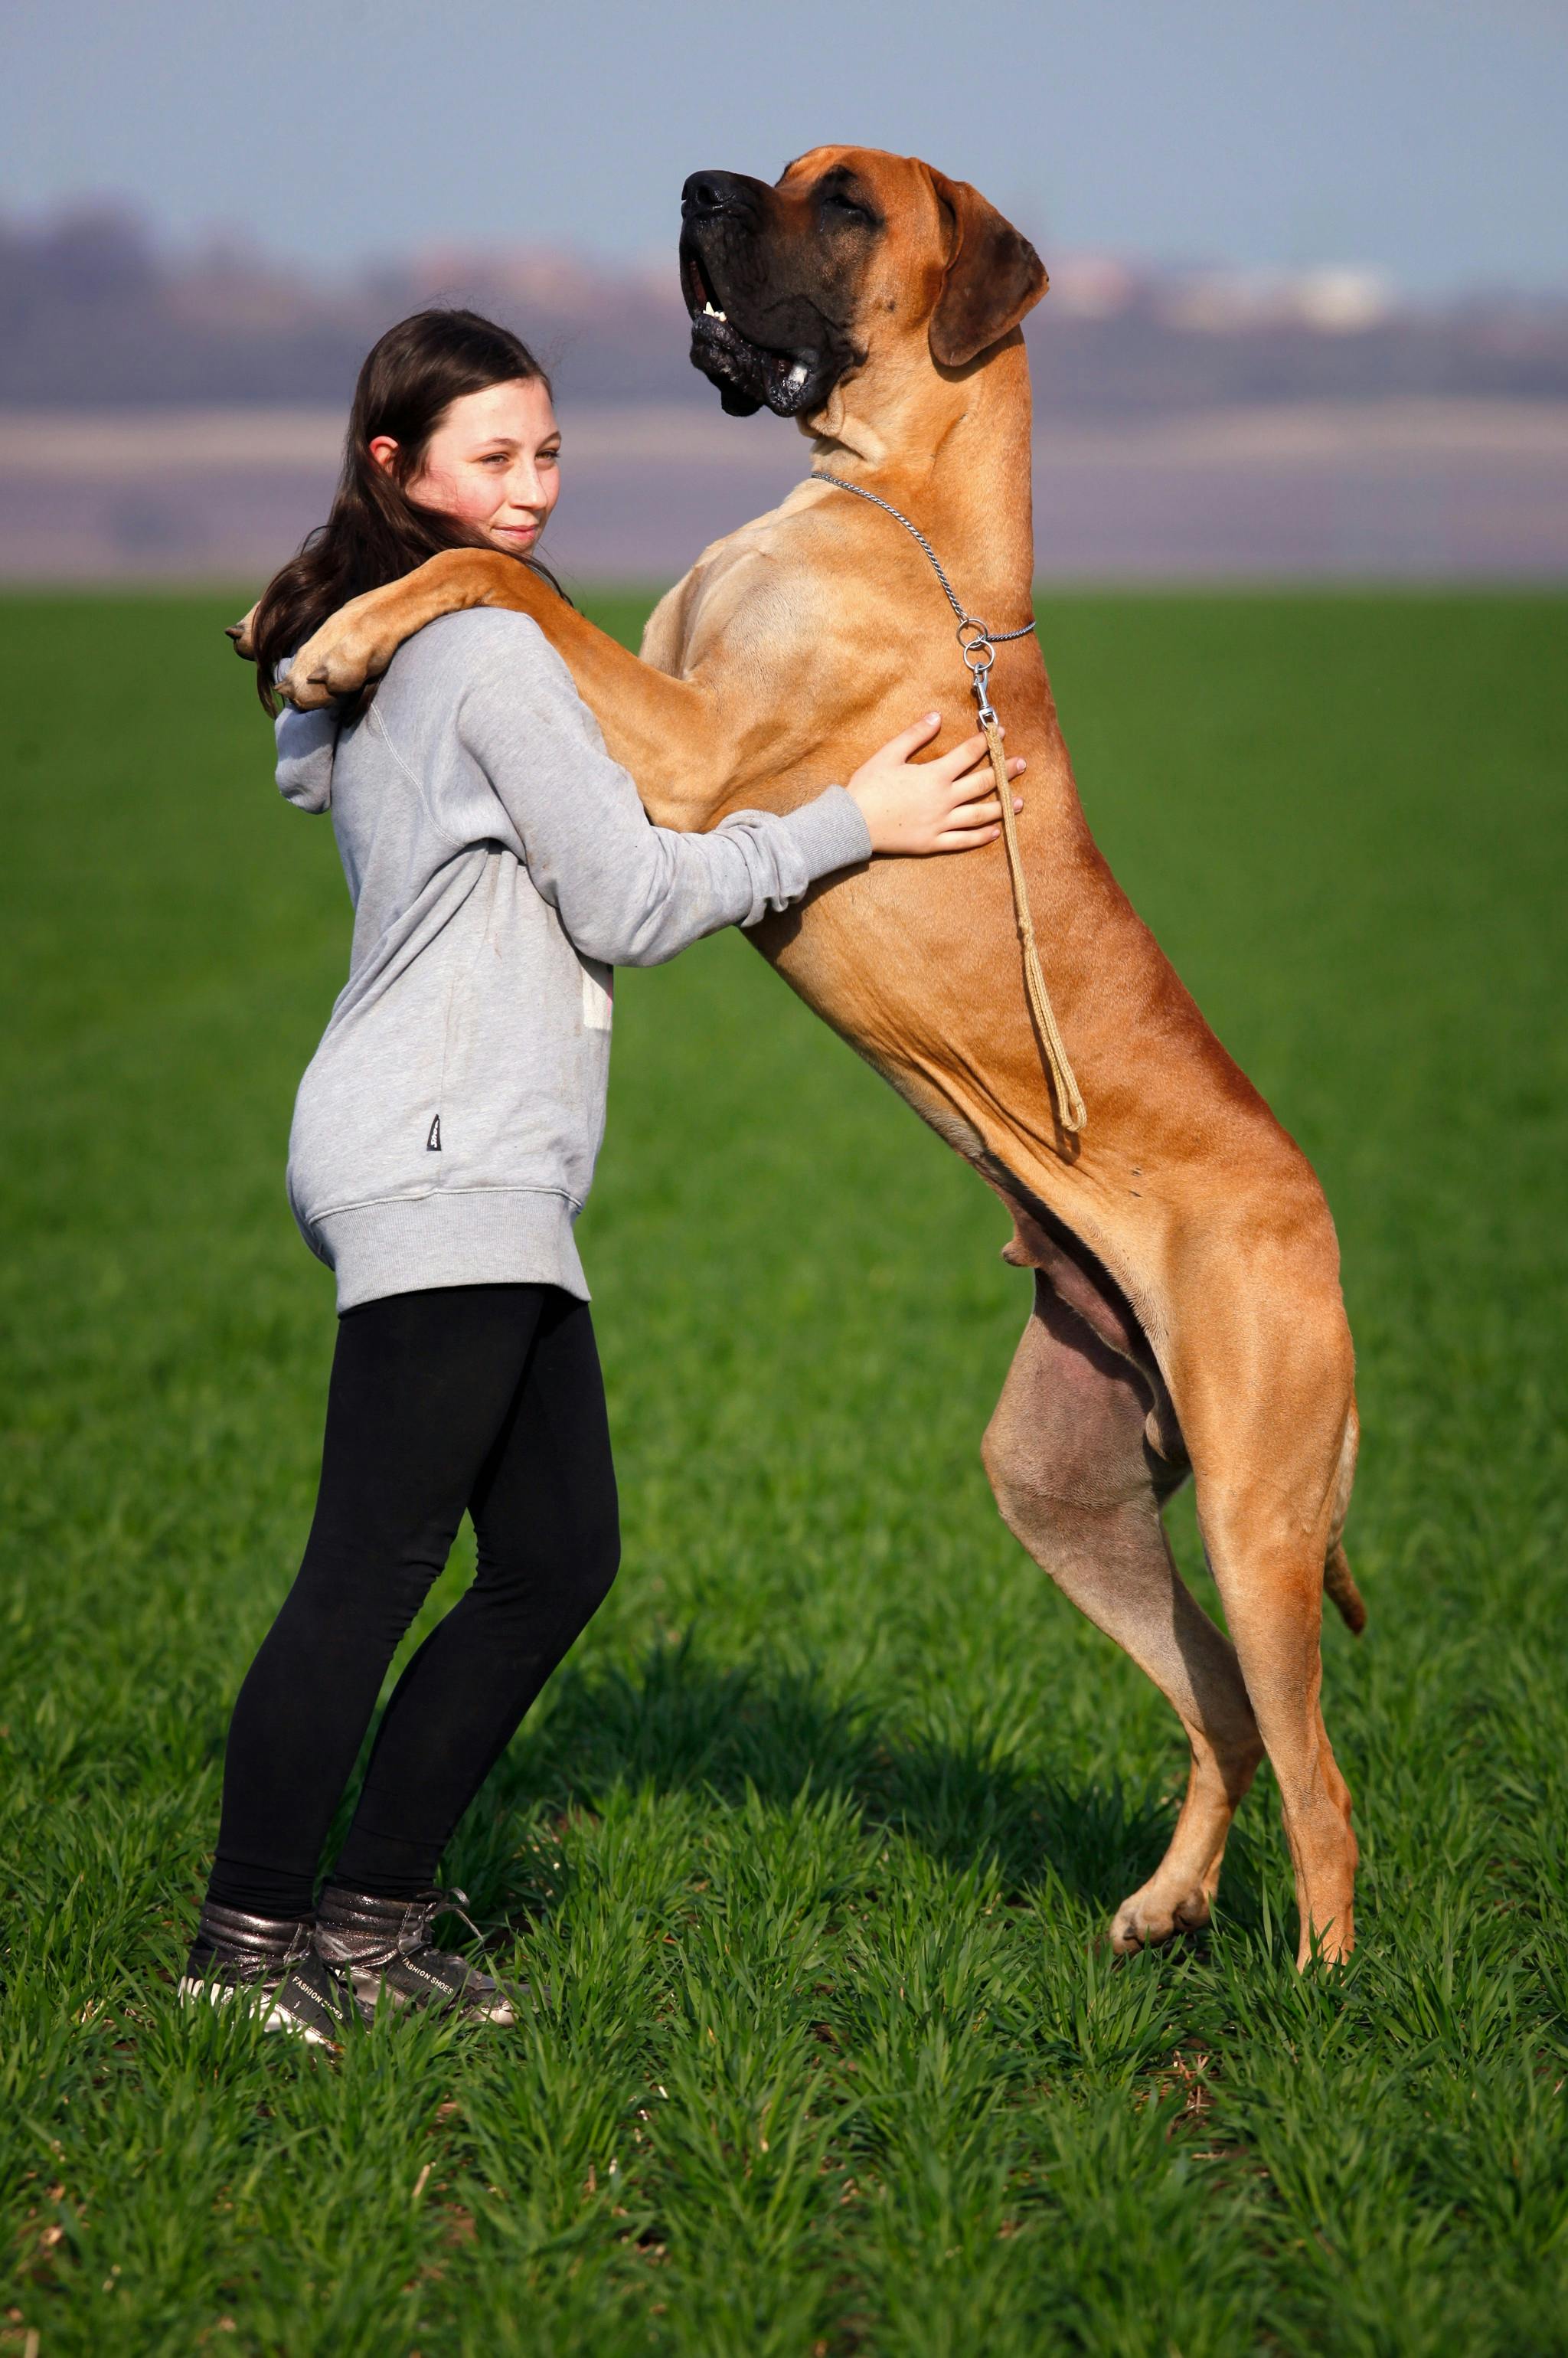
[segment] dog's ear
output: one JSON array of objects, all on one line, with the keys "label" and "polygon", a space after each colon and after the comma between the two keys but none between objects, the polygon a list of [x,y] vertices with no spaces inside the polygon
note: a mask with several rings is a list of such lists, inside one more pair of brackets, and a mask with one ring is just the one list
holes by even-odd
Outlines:
[{"label": "dog's ear", "polygon": [[1047,274],[1033,246],[973,187],[932,170],[931,176],[939,205],[951,224],[947,267],[928,329],[930,351],[940,366],[962,367],[1014,327],[1047,289]]}]

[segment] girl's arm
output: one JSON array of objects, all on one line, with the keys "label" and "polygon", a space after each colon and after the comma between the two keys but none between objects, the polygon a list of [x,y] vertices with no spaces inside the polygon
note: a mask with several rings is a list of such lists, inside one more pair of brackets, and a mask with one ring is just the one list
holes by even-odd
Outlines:
[{"label": "girl's arm", "polygon": [[979,740],[933,763],[913,765],[907,758],[938,726],[934,715],[872,757],[852,778],[849,791],[835,786],[791,813],[737,812],[708,834],[687,834],[650,825],[630,774],[607,755],[597,721],[579,697],[566,666],[532,623],[498,614],[470,618],[460,635],[465,683],[459,708],[459,733],[487,774],[522,843],[531,879],[557,910],[573,944],[586,956],[616,965],[655,965],[728,924],[752,925],[800,897],[816,879],[881,852],[956,849],[996,838],[998,813],[989,776],[970,777]]}]

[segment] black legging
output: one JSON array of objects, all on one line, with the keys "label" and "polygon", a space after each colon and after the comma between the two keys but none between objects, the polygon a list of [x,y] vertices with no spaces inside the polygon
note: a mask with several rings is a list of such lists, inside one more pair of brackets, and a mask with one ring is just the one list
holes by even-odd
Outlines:
[{"label": "black legging", "polygon": [[390,1295],[341,1316],[330,1381],[319,1500],[300,1571],[241,1689],[227,1743],[221,1833],[210,1897],[226,1906],[276,1917],[308,1913],[320,1851],[395,1650],[443,1566],[465,1509],[477,1532],[476,1579],[409,1662],[384,1713],[335,1880],[387,1898],[409,1897],[430,1883],[446,1840],[532,1702],[609,1591],[619,1562],[618,1506],[600,1367],[588,1305],[550,1285],[482,1284]]}]

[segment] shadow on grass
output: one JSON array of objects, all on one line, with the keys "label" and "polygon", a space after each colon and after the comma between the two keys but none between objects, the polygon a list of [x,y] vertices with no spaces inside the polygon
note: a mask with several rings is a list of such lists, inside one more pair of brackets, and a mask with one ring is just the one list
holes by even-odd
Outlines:
[{"label": "shadow on grass", "polygon": [[[832,1699],[809,1671],[760,1671],[707,1664],[687,1646],[653,1652],[635,1673],[557,1673],[547,1721],[516,1746],[492,1779],[494,1835],[543,1803],[564,1812],[600,1809],[614,1789],[694,1792],[731,1807],[754,1790],[766,1805],[790,1805],[805,1791],[849,1803],[866,1826],[915,1843],[956,1872],[995,1866],[1006,1898],[1018,1898],[1054,1880],[1094,1910],[1108,1911],[1150,1874],[1167,1844],[1176,1811],[1170,1797],[1096,1783],[1075,1788],[1017,1765],[995,1740],[888,1728],[860,1704]],[[516,1911],[515,1877],[470,1819],[463,1848],[488,1852],[498,1900],[510,1884]],[[1246,1861],[1238,1858],[1228,1911],[1247,1918],[1254,1907]]]}]

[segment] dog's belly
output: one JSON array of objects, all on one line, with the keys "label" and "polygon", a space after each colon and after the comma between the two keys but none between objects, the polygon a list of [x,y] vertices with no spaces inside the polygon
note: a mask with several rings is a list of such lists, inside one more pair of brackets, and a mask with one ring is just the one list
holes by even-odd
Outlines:
[{"label": "dog's belly", "polygon": [[[791,988],[958,1145],[963,1126],[978,1138],[975,1119],[1010,1039],[1020,1048],[1028,1026],[1022,972],[996,972],[983,945],[1010,938],[1011,901],[998,846],[996,861],[987,850],[922,861],[887,860],[817,886],[798,905],[763,920],[751,936]],[[1039,1071],[1040,1110],[1049,1129],[1048,1086]]]}]

